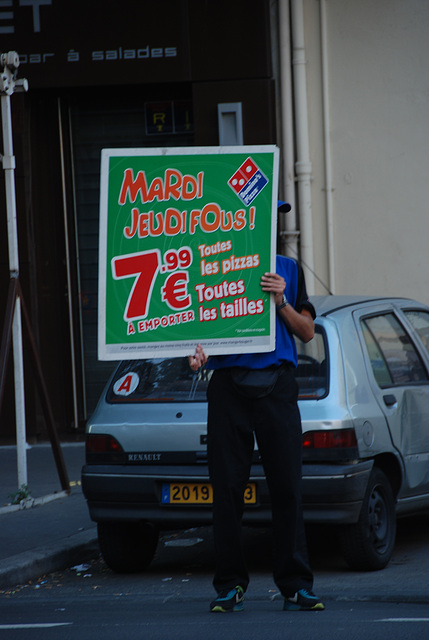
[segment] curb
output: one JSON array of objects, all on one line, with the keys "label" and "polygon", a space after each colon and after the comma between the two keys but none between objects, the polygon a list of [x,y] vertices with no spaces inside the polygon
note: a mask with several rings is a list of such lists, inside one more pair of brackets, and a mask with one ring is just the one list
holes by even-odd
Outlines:
[{"label": "curb", "polygon": [[57,542],[38,547],[33,550],[21,553],[4,560],[0,561],[0,585],[1,589],[34,580],[47,573],[63,570],[73,565],[95,557],[99,554],[99,550],[96,527],[94,528],[71,536]]},{"label": "curb", "polygon": [[38,506],[46,504],[58,499],[66,498],[70,496],[70,491],[61,491],[38,498],[33,498],[29,497],[20,501],[19,504],[11,504],[1,507],[0,508],[0,515],[14,512],[32,508]]}]

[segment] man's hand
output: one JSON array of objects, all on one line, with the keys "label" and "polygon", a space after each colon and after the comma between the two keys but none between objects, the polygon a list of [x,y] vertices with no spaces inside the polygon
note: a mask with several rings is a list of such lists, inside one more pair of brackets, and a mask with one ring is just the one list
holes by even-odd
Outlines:
[{"label": "man's hand", "polygon": [[208,358],[200,344],[198,344],[195,350],[194,355],[188,356],[188,360],[190,368],[194,371],[196,371],[202,366],[206,363]]},{"label": "man's hand", "polygon": [[286,286],[286,282],[283,277],[276,273],[271,273],[267,272],[262,275],[261,280],[261,286],[262,290],[273,293],[275,302],[276,305],[280,305],[282,301],[283,295],[285,291]]}]

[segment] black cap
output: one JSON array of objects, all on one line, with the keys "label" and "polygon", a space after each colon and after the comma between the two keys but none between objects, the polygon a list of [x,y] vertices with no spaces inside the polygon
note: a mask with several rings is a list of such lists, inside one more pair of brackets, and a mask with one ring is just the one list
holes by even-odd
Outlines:
[{"label": "black cap", "polygon": [[285,213],[291,211],[291,205],[288,203],[284,201],[278,200],[278,211]]}]

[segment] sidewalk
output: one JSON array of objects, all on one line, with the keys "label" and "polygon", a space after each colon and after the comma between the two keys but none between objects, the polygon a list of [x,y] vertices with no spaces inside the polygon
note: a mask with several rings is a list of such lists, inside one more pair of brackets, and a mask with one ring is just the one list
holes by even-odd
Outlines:
[{"label": "sidewalk", "polygon": [[[65,496],[61,489],[50,445],[36,445],[28,450],[28,485],[34,499],[49,495],[51,501],[23,510],[8,511],[4,504],[10,501],[9,494],[16,491],[16,451],[14,447],[0,447],[0,589],[24,583],[54,571],[60,571],[97,557],[99,552],[95,524],[90,520],[86,503],[80,488],[80,474],[84,459],[84,444],[63,444],[62,448],[71,485],[71,496]],[[412,602],[429,604],[429,514],[399,521],[395,552],[387,568],[377,572],[352,572],[348,570],[336,548],[335,536],[311,529],[309,539],[312,566],[315,576],[315,592],[325,600]],[[199,559],[204,558],[204,568],[198,571],[187,587],[187,597],[201,598],[211,584],[212,556],[211,527],[172,533],[161,536],[156,557],[149,571],[138,576],[139,589],[144,593],[154,593],[154,577],[165,572],[182,572],[185,565],[198,566]],[[270,565],[269,538],[266,531],[259,529],[245,529],[245,543],[250,560],[251,582],[248,599],[266,599]]]},{"label": "sidewalk", "polygon": [[70,496],[62,490],[50,444],[35,445],[27,449],[28,487],[31,493],[28,508],[20,509],[16,506],[11,506],[11,497],[17,490],[16,447],[0,447],[0,588],[28,581],[48,572],[62,569],[77,563],[98,553],[96,526],[90,519],[87,506],[81,491],[80,482],[81,467],[84,463],[84,443],[63,444],[62,449],[71,487]]}]

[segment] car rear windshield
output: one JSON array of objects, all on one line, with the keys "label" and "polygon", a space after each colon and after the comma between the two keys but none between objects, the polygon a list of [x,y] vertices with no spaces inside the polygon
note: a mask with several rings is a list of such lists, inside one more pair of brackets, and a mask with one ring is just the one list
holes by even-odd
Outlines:
[{"label": "car rear windshield", "polygon": [[190,369],[187,358],[166,358],[129,361],[122,362],[116,371],[107,393],[107,401],[112,403],[147,402],[176,402],[196,401],[202,402],[206,400],[206,391],[211,372],[204,369],[196,373]]},{"label": "car rear windshield", "polygon": [[[190,369],[187,358],[165,358],[128,361],[123,361],[117,369],[109,386],[106,398],[109,403],[159,402],[205,402],[207,387],[212,371],[204,368],[195,373]],[[305,344],[297,339],[298,360],[297,377],[300,399],[318,399],[327,395],[327,375],[325,341],[318,327],[318,331],[311,343]]]}]

